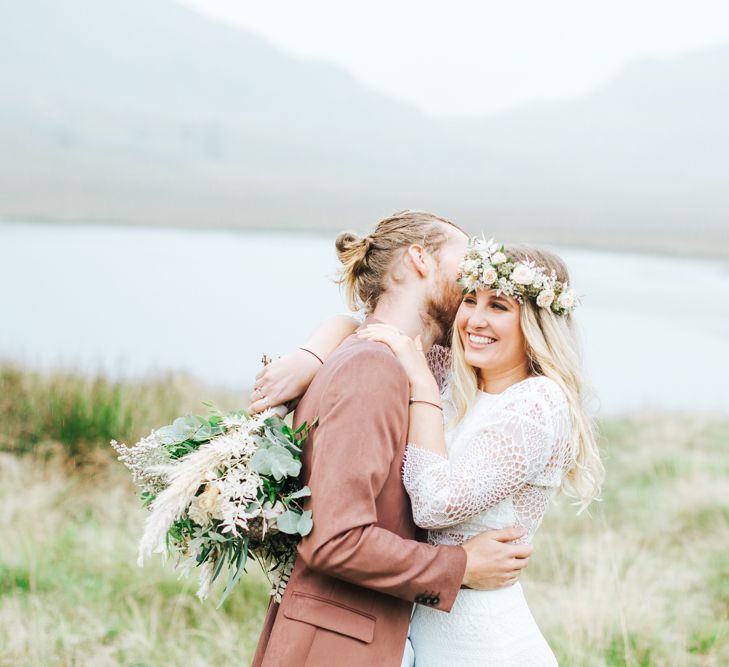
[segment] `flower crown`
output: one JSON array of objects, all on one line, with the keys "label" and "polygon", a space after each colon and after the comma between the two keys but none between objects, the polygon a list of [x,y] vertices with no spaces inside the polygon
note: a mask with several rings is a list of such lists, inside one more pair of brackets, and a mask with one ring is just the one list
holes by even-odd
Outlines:
[{"label": "flower crown", "polygon": [[480,289],[496,289],[498,295],[505,294],[514,298],[520,303],[524,303],[524,299],[530,299],[539,307],[548,309],[559,316],[572,312],[579,303],[578,297],[569,284],[558,281],[554,270],[548,275],[544,267],[538,267],[527,257],[525,261],[515,261],[507,255],[504,246],[496,244],[493,239],[487,241],[483,238],[473,238],[469,241],[467,253],[459,267],[460,273],[458,282],[464,287],[463,294]]}]

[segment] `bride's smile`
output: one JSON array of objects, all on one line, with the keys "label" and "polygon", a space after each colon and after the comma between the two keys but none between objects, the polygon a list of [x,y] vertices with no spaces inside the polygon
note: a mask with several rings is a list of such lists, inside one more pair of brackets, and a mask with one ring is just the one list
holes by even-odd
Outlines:
[{"label": "bride's smile", "polygon": [[468,332],[468,339],[470,347],[477,349],[482,349],[487,346],[496,343],[496,339],[486,336],[484,336]]}]

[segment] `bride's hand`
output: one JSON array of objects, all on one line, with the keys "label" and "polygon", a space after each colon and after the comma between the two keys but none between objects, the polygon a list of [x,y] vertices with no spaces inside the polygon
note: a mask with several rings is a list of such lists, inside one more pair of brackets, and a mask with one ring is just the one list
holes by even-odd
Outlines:
[{"label": "bride's hand", "polygon": [[434,386],[437,394],[437,387],[423,351],[419,335],[414,340],[393,326],[384,324],[371,324],[357,333],[359,337],[368,340],[385,343],[391,348],[406,371],[411,387],[429,387]]},{"label": "bride's hand", "polygon": [[285,404],[303,395],[321,366],[320,362],[308,352],[298,350],[292,353],[277,359],[264,366],[257,375],[254,385],[254,389],[250,396],[251,403],[248,409],[250,414],[255,414],[276,406]]}]

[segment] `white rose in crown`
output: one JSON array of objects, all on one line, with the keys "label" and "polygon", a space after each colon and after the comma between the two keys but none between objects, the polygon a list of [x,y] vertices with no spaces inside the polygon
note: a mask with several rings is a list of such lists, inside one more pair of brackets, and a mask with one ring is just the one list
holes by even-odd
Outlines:
[{"label": "white rose in crown", "polygon": [[488,266],[484,268],[482,276],[482,281],[486,286],[490,286],[496,281],[498,276],[496,270],[492,266]]},{"label": "white rose in crown", "polygon": [[494,253],[492,257],[491,256],[491,261],[492,265],[496,266],[502,264],[508,260],[505,254],[499,251],[499,252]]},{"label": "white rose in crown", "polygon": [[540,292],[537,297],[536,302],[538,307],[545,308],[549,308],[553,302],[555,297],[554,291],[550,289],[545,289]]},{"label": "white rose in crown", "polygon": [[532,287],[539,289],[550,289],[550,282],[548,277],[544,274],[537,271],[533,279],[532,283]]},{"label": "white rose in crown", "polygon": [[476,272],[478,266],[478,262],[474,260],[465,260],[461,266],[462,272],[467,275],[472,274]]},{"label": "white rose in crown", "polygon": [[559,296],[557,301],[559,306],[564,309],[568,310],[572,309],[575,305],[576,298],[574,291],[570,289],[563,292]]},{"label": "white rose in crown", "polygon": [[523,285],[530,285],[534,277],[535,273],[534,269],[524,264],[519,264],[514,269],[510,277],[513,282]]}]

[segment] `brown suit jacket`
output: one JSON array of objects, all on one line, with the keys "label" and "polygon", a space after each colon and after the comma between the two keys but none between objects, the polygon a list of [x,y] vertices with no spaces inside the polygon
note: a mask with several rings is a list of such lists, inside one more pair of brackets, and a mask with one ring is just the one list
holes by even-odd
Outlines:
[{"label": "brown suit jacket", "polygon": [[417,541],[409,499],[401,481],[401,465],[407,438],[409,386],[405,371],[387,346],[351,337],[344,341],[321,368],[296,410],[295,425],[320,417],[303,450],[303,476],[313,492],[308,508],[313,510],[314,529],[301,541],[296,565],[281,604],[270,604],[253,663],[254,667],[315,667],[338,664],[354,667],[400,667],[413,601],[449,612],[460,587],[467,559],[462,547],[432,546]]}]

